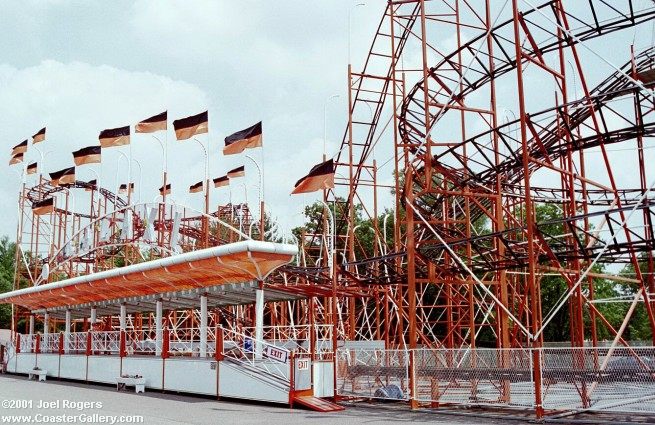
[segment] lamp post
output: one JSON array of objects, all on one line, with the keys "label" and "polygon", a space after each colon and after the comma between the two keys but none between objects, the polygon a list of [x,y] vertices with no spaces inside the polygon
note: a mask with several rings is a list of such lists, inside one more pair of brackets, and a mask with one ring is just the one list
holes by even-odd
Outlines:
[{"label": "lamp post", "polygon": [[203,223],[204,245],[205,249],[208,245],[208,239],[209,225],[207,217],[209,213],[209,195],[210,191],[209,182],[209,171],[208,150],[206,146],[200,141],[196,138],[193,138],[201,147],[205,156],[205,177],[204,181],[205,191],[205,210],[204,208],[205,215],[203,218]]},{"label": "lamp post", "polygon": [[323,161],[327,160],[326,159],[326,155],[327,133],[327,106],[330,100],[337,98],[341,97],[340,96],[339,94],[334,94],[328,97],[327,97],[324,103],[324,128],[323,149]]},{"label": "lamp post", "polygon": [[246,154],[245,157],[251,161],[255,166],[258,172],[259,180],[258,184],[259,184],[258,192],[259,192],[260,221],[260,240],[264,241],[264,229],[265,209],[263,189],[264,185],[263,178],[263,173],[261,168],[259,164],[251,156]]},{"label": "lamp post", "polygon": [[[165,187],[167,183],[167,140],[163,141],[157,137],[153,135],[151,136],[157,141],[160,146],[162,150],[163,162],[162,170],[163,174],[163,187]],[[164,190],[163,201],[165,204],[166,195]]]},{"label": "lamp post", "polygon": [[[140,198],[141,193],[142,175],[142,167],[139,161],[135,159],[131,160],[138,165],[139,171],[139,182],[138,189],[139,195],[137,199],[137,203],[140,203],[141,199]],[[128,195],[130,191],[130,186],[131,182],[128,182]]]},{"label": "lamp post", "polygon": [[348,15],[348,64],[352,63],[351,62],[351,17],[353,9],[354,9],[359,6],[365,6],[365,3],[358,3],[353,5],[349,8]]}]

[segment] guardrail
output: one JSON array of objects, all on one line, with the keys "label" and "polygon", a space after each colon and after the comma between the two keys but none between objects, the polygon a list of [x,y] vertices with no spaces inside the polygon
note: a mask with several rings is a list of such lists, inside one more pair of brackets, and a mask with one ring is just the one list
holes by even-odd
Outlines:
[{"label": "guardrail", "polygon": [[290,379],[290,366],[292,362],[291,351],[277,345],[262,340],[258,341],[251,336],[246,334],[223,328],[218,328],[218,332],[220,332],[222,341],[222,356],[242,365],[265,373],[288,383]]}]

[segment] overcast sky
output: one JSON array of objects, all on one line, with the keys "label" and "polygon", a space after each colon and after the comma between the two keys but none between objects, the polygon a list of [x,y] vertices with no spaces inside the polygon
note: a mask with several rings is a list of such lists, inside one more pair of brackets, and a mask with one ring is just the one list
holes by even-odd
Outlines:
[{"label": "overcast sky", "polygon": [[[328,105],[328,151],[334,152],[344,129],[346,113],[347,11],[352,2],[344,0],[316,1],[125,1],[97,2],[57,0],[29,1],[0,1],[3,35],[0,39],[0,135],[8,161],[10,148],[47,125],[47,141],[36,147],[57,152],[46,155],[44,171],[49,172],[73,165],[71,151],[98,143],[99,130],[127,125],[168,109],[170,121],[209,109],[210,134],[199,138],[209,143],[211,178],[245,162],[241,156],[224,157],[220,152],[225,136],[262,120],[263,124],[267,200],[273,215],[298,222],[302,203],[312,201],[312,196],[289,197],[294,182],[322,158],[323,106],[325,99],[336,92],[342,96]],[[169,164],[174,200],[201,208],[202,194],[187,194],[188,186],[204,178],[203,151],[194,141],[177,142],[169,129]],[[149,135],[132,135],[133,157],[143,165],[142,200],[151,201],[161,183],[161,148]],[[371,0],[370,5],[356,8],[352,14],[353,56],[362,60],[385,3]],[[0,167],[0,205],[5,219],[0,222],[0,234],[15,235],[18,168]],[[115,149],[103,150],[103,164],[78,168],[78,180],[94,179],[93,170],[102,174],[101,185],[113,190],[119,154]],[[246,160],[247,177],[235,183],[233,197],[238,201],[244,198],[242,183],[246,183],[249,200],[257,200],[257,170]],[[228,194],[226,189],[212,189],[212,204],[227,202]],[[39,153],[31,149],[27,161],[38,160]],[[261,150],[250,151],[256,160],[261,161]],[[119,173],[127,173],[126,161],[121,161]],[[138,165],[134,165],[133,180],[139,181]]]},{"label": "overcast sky", "polygon": [[[269,210],[286,229],[300,222],[302,205],[320,197],[316,194],[290,197],[294,182],[322,159],[324,102],[334,93],[341,96],[329,102],[327,112],[328,157],[334,155],[346,124],[348,12],[352,7],[352,58],[355,71],[360,69],[385,6],[385,0],[367,0],[366,5],[353,8],[353,0],[218,1],[204,0],[145,1],[0,0],[0,24],[4,30],[0,42],[0,135],[8,162],[10,148],[47,125],[47,141],[36,146],[48,153],[42,171],[51,172],[73,165],[71,151],[98,143],[98,134],[102,129],[128,125],[168,109],[170,121],[209,109],[209,135],[199,137],[209,145],[211,177],[218,177],[233,167],[245,164],[247,177],[232,184],[234,201],[243,201],[245,183],[249,201],[257,200],[257,169],[240,155],[224,157],[220,152],[225,136],[263,120],[264,150],[249,151],[257,161],[265,160],[265,196]],[[169,169],[174,201],[202,209],[202,194],[188,194],[188,186],[204,178],[203,150],[194,141],[176,142],[171,128],[168,133]],[[141,178],[136,164],[133,168],[133,179],[141,189],[141,201],[152,201],[161,185],[162,156],[158,143],[149,135],[132,135],[133,156],[143,166]],[[638,50],[652,43],[652,26],[642,27],[647,37],[637,37],[637,30],[629,30],[589,43],[597,51],[605,53],[611,62],[621,66],[628,59],[630,42],[637,42]],[[18,167],[0,167],[0,205],[5,219],[0,222],[0,233],[14,237],[16,225],[16,202],[19,185]],[[110,190],[127,181],[126,161],[120,162],[118,183],[119,148],[103,150],[103,164],[78,168],[77,179],[88,180],[100,172],[102,185]],[[584,49],[579,49],[592,87],[614,70]],[[516,82],[499,83],[499,110],[517,110],[513,93]],[[527,82],[536,93],[528,96],[529,107],[555,85],[534,80]],[[379,163],[385,163],[391,155],[391,139],[383,139],[377,151]],[[227,189],[212,189],[211,206],[228,202]],[[452,34],[431,41],[446,52],[456,45]],[[421,59],[417,50],[406,52],[403,64],[409,69]],[[391,182],[392,162],[380,170],[380,182]],[[26,160],[39,160],[39,153],[31,149]],[[391,201],[388,193],[382,199],[380,210]],[[574,80],[570,86],[580,91]]]}]

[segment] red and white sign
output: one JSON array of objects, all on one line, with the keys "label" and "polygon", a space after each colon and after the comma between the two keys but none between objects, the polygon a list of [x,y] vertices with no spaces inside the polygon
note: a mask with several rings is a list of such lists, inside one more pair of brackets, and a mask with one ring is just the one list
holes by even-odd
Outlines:
[{"label": "red and white sign", "polygon": [[281,349],[275,347],[270,345],[267,345],[264,350],[264,355],[269,358],[286,364],[288,357],[288,351]]},{"label": "red and white sign", "polygon": [[298,359],[297,366],[298,364],[298,370],[301,371],[308,370],[309,368],[309,363],[310,363],[309,359]]}]

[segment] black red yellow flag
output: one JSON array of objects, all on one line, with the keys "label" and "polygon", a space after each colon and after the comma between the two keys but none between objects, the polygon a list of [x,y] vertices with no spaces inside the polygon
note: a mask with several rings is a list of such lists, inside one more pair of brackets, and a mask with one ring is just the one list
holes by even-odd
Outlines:
[{"label": "black red yellow flag", "polygon": [[334,188],[334,173],[335,175],[333,160],[331,159],[313,167],[308,174],[297,181],[291,194],[307,193],[330,188]]},{"label": "black red yellow flag", "polygon": [[220,177],[213,179],[214,185],[216,187],[221,187],[228,186],[229,184],[229,177],[227,176],[224,176]]},{"label": "black red yellow flag", "polygon": [[101,163],[101,146],[90,146],[78,150],[73,152],[73,156],[76,167],[84,164]]},{"label": "black red yellow flag", "polygon": [[203,134],[208,132],[208,112],[206,111],[199,114],[180,119],[173,121],[174,128],[177,140],[186,140],[196,135]]},{"label": "black red yellow flag", "polygon": [[102,130],[99,135],[99,139],[101,147],[105,148],[121,146],[126,145],[130,143],[130,126],[126,126],[117,128]]},{"label": "black red yellow flag", "polygon": [[34,214],[39,215],[46,214],[50,213],[54,211],[54,198],[50,197],[45,199],[41,201],[34,202],[32,206],[32,210]]},{"label": "black red yellow flag", "polygon": [[162,112],[162,113],[155,115],[140,122],[136,124],[135,129],[135,133],[152,133],[158,131],[167,130],[167,111]]},{"label": "black red yellow flag", "polygon": [[246,149],[260,147],[262,146],[262,121],[252,126],[237,132],[225,138],[225,145],[223,149],[223,154],[226,155],[237,154],[242,152]]}]

